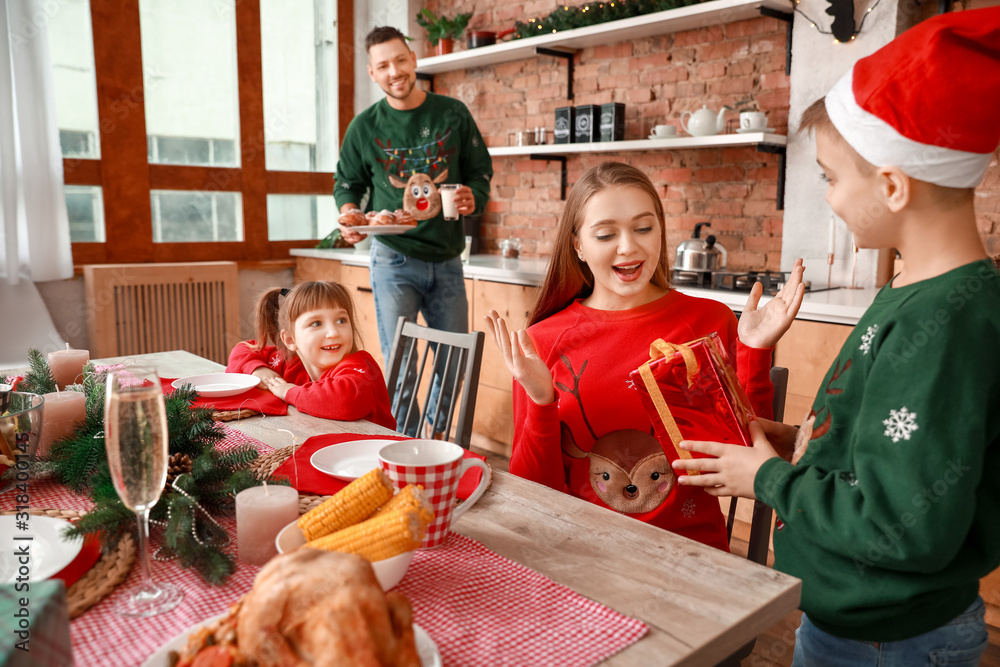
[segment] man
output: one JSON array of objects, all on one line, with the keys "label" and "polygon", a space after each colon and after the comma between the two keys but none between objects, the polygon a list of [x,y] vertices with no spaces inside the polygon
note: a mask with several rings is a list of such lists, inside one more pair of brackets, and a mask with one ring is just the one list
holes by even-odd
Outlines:
[{"label": "man", "polygon": [[[380,347],[387,362],[400,315],[415,320],[419,312],[431,328],[463,333],[468,332],[468,309],[460,254],[464,248],[464,231],[460,220],[443,220],[438,185],[460,184],[454,199],[460,215],[483,213],[488,199],[493,169],[488,150],[467,108],[459,101],[416,88],[416,56],[407,46],[404,35],[393,27],[377,27],[365,37],[369,75],[386,94],[386,98],[366,109],[351,121],[341,148],[334,195],[342,216],[357,218],[365,192],[370,192],[372,210],[396,210],[398,216],[415,218],[417,226],[401,235],[378,235],[371,244],[371,282],[375,300]],[[342,224],[342,235],[347,242],[356,243],[365,237]],[[410,424],[406,432],[415,434],[416,424]],[[435,378],[435,396],[440,382]]]}]

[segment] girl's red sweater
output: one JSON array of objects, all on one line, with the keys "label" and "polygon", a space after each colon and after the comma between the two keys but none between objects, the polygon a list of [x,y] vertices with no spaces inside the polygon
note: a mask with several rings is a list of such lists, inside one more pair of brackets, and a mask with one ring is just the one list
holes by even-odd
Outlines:
[{"label": "girl's red sweater", "polygon": [[[553,374],[557,400],[548,405],[536,405],[515,380],[513,389],[515,431],[510,472],[717,548],[728,550],[725,522],[718,500],[697,487],[674,485],[669,462],[677,457],[672,447],[665,450],[650,442],[651,421],[635,388],[630,385],[629,374],[649,359],[649,345],[658,338],[673,343],[684,343],[716,331],[735,364],[739,380],[759,417],[771,417],[773,389],[770,382],[771,349],[752,349],[737,341],[737,318],[725,304],[672,291],[652,303],[622,312],[591,309],[578,302],[527,329],[537,352]],[[627,479],[620,489],[613,485],[620,479]]]},{"label": "girl's red sweater", "polygon": [[338,365],[330,369],[317,381],[312,381],[301,361],[297,356],[287,361],[275,346],[266,346],[259,350],[252,349],[253,340],[235,346],[230,355],[226,371],[250,374],[258,368],[268,367],[296,386],[288,390],[285,401],[303,412],[322,418],[346,421],[367,420],[393,430],[396,426],[384,377],[378,365],[369,353],[360,351],[346,355]]}]

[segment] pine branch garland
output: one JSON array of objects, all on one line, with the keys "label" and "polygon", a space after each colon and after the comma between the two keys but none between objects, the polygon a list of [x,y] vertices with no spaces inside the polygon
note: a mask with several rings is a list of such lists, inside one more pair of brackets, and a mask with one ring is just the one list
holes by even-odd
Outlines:
[{"label": "pine branch garland", "polygon": [[577,6],[563,5],[544,17],[530,19],[526,22],[516,21],[515,26],[515,38],[524,38],[547,34],[604,23],[697,4],[707,0],[619,0],[615,2],[605,2],[593,1]]},{"label": "pine branch garland", "polygon": [[28,350],[29,364],[29,369],[22,380],[18,385],[18,391],[33,393],[40,395],[57,391],[57,384],[51,373],[46,357],[38,349],[32,348]]},{"label": "pine branch garland", "polygon": [[[225,438],[225,428],[211,419],[212,410],[192,406],[198,397],[192,387],[185,385],[165,398],[168,426],[170,455],[184,454],[191,459],[191,473],[176,475],[175,487],[167,490],[150,512],[152,522],[167,522],[160,539],[162,552],[176,557],[182,567],[194,568],[207,582],[221,584],[236,567],[232,554],[223,549],[220,530],[206,514],[232,516],[235,512],[235,494],[260,482],[249,472],[249,466],[259,455],[251,445],[243,445],[221,452],[215,446]],[[104,442],[104,404],[106,375],[88,364],[84,371],[83,390],[86,395],[87,419],[72,435],[54,443],[48,464],[60,481],[79,493],[89,493],[96,507],[70,530],[71,535],[98,535],[106,552],[113,549],[125,534],[135,534],[137,527],[135,514],[121,503],[111,479]],[[287,484],[286,480],[267,479],[268,483]]]}]

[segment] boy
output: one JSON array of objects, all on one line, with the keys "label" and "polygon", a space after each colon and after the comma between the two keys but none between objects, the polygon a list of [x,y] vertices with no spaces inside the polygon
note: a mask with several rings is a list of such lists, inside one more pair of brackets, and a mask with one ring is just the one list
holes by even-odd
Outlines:
[{"label": "boy", "polygon": [[986,256],[977,229],[972,197],[1000,142],[1000,7],[946,14],[920,24],[854,66],[826,97],[803,113],[802,129],[815,132],[818,161],[829,183],[826,200],[850,228],[859,247],[899,249],[906,266],[878,295],[839,353],[820,388],[808,419],[800,429],[764,420],[751,425],[753,448],[702,442],[685,442],[681,446],[720,458],[677,460],[673,467],[703,473],[679,478],[680,483],[707,487],[712,494],[758,498],[776,509],[775,568],[803,579],[802,614],[793,665],[976,665],[988,642],[978,580],[1000,565],[1000,274]]}]

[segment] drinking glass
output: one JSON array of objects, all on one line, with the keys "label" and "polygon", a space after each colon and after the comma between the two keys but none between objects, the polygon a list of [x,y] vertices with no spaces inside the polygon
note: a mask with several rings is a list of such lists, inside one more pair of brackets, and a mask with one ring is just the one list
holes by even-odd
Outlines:
[{"label": "drinking glass", "polygon": [[168,435],[165,405],[159,378],[154,368],[137,365],[110,372],[107,377],[105,412],[105,441],[110,471],[115,489],[124,505],[135,512],[138,520],[142,583],[118,598],[115,607],[116,613],[125,616],[149,617],[171,610],[182,600],[183,591],[169,582],[154,583],[150,574],[148,543],[149,512],[160,498],[166,480],[168,457]]}]

